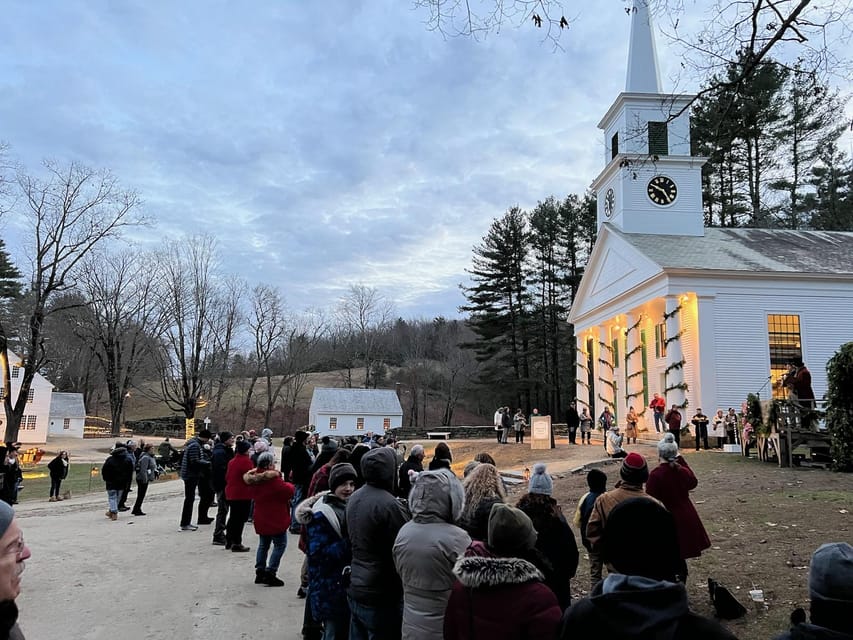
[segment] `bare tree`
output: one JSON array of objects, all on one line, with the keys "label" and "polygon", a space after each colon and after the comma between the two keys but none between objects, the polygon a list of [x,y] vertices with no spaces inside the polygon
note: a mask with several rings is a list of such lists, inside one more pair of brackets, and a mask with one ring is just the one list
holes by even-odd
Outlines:
[{"label": "bare tree", "polygon": [[245,280],[235,277],[230,277],[225,280],[222,286],[222,296],[214,299],[213,306],[209,319],[212,329],[211,333],[215,341],[215,348],[204,366],[209,385],[208,395],[213,401],[212,412],[219,412],[224,395],[234,377],[230,375],[233,356],[239,348],[238,336],[245,321],[245,315],[242,307],[243,299],[247,286]]},{"label": "bare tree", "polygon": [[154,340],[161,334],[163,322],[162,311],[153,301],[157,292],[156,273],[152,276],[153,257],[137,251],[125,251],[118,253],[93,253],[83,262],[78,289],[87,301],[87,313],[72,315],[74,332],[89,346],[103,371],[110,405],[113,435],[119,435],[123,421],[125,403],[143,362],[153,356]]},{"label": "bare tree", "polygon": [[[5,441],[17,441],[21,419],[26,409],[28,393],[35,375],[46,359],[43,328],[46,315],[62,310],[61,306],[51,306],[50,302],[58,294],[73,288],[80,273],[79,267],[86,256],[107,239],[117,236],[126,226],[139,224],[143,219],[135,213],[140,202],[135,192],[122,189],[113,175],[105,170],[94,170],[76,163],[62,166],[54,162],[45,162],[46,178],[40,178],[19,171],[15,182],[17,201],[14,205],[30,228],[26,249],[31,265],[26,314],[28,320],[26,328],[19,335],[10,335],[0,323],[0,370],[5,391],[3,401],[6,419]],[[6,351],[14,347],[22,359],[21,389],[13,405],[10,393],[10,368]]]},{"label": "bare tree", "polygon": [[379,332],[388,327],[394,312],[393,305],[374,288],[359,284],[350,286],[348,293],[340,299],[337,312],[340,325],[353,338],[357,355],[365,370],[364,388],[376,387],[376,368],[378,353]]},{"label": "bare tree", "polygon": [[187,419],[194,418],[205,384],[203,363],[209,360],[217,344],[210,316],[223,296],[217,279],[216,242],[210,235],[200,235],[172,242],[158,259],[162,292],[159,297],[165,325],[160,356],[161,398],[174,410],[183,412]]}]

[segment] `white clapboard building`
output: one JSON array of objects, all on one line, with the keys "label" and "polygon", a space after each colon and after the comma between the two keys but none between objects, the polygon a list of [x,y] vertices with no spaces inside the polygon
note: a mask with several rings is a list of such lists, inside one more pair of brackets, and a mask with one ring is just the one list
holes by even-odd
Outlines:
[{"label": "white clapboard building", "polygon": [[[761,399],[784,395],[778,383],[790,358],[802,358],[811,372],[817,399],[827,390],[826,363],[843,343],[853,340],[853,233],[747,228],[704,228],[700,172],[705,159],[690,155],[689,109],[673,117],[693,96],[662,94],[653,35],[645,0],[634,0],[626,87],[598,125],[604,132],[605,166],[592,185],[597,195],[599,234],[569,316],[577,338],[577,398],[597,415],[608,405],[621,421],[630,405],[642,412],[656,392],[664,396],[668,405],[683,405],[686,421],[698,407],[710,416],[717,408],[739,407],[749,393],[761,392]],[[645,423],[651,424],[651,411],[645,411]]]},{"label": "white clapboard building", "polygon": [[[36,374],[33,380],[27,396],[26,408],[20,424],[18,441],[23,444],[43,444],[47,441],[49,420],[53,385],[41,375]],[[10,381],[12,404],[16,403],[20,392],[23,370],[21,358],[12,352],[7,350],[7,355],[10,368]],[[0,430],[5,431],[5,414],[0,410]],[[0,399],[4,392],[0,384]]]},{"label": "white clapboard building", "polygon": [[82,393],[71,393],[53,392],[51,401],[49,425],[49,435],[54,436],[83,438],[86,415],[84,399]]},{"label": "white clapboard building", "polygon": [[363,435],[368,432],[380,433],[399,428],[402,423],[402,410],[396,391],[380,389],[330,388],[315,388],[309,408],[309,423],[314,426],[316,432],[320,435],[342,436]]}]

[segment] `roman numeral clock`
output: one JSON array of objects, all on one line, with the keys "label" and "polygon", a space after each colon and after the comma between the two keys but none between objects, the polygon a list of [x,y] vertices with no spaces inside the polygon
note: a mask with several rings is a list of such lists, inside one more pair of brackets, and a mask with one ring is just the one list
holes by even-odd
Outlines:
[{"label": "roman numeral clock", "polygon": [[672,204],[676,199],[678,192],[677,185],[670,177],[659,175],[654,177],[648,182],[647,189],[647,195],[652,202],[660,206],[666,206]]}]

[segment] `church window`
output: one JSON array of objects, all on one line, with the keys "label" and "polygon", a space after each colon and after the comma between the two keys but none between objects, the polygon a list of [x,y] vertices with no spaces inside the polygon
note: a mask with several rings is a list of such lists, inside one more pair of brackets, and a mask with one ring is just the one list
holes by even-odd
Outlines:
[{"label": "church window", "polygon": [[666,357],[666,342],[667,336],[665,323],[661,323],[655,326],[655,354],[657,358],[662,358]]},{"label": "church window", "polygon": [[32,403],[34,400],[34,390],[35,389],[31,388],[28,391],[27,398],[27,402]]},{"label": "church window", "polygon": [[356,426],[357,430],[364,430],[364,418],[362,417],[358,417],[357,420],[357,424]]},{"label": "church window", "polygon": [[337,426],[337,418],[335,417],[330,417],[329,420],[329,429],[332,430],[336,430]]},{"label": "church window", "polygon": [[389,418],[383,418],[383,429],[387,431],[388,430],[390,430],[391,426],[391,419]]},{"label": "church window", "polygon": [[13,366],[11,372],[11,378],[18,378],[20,373],[20,367],[16,366]]},{"label": "church window", "polygon": [[787,365],[790,359],[802,359],[802,350],[799,315],[768,314],[768,339],[770,359],[770,374],[774,398],[785,398],[788,390],[781,386],[781,380],[787,371]]},{"label": "church window", "polygon": [[615,132],[611,139],[611,159],[616,157],[619,152],[619,145],[618,132]]},{"label": "church window", "polygon": [[63,429],[66,430],[70,430],[70,418],[63,418]]},{"label": "church window", "polygon": [[23,415],[20,423],[22,430],[35,430],[36,428],[37,416],[33,415]]},{"label": "church window", "polygon": [[668,128],[666,122],[658,122],[648,121],[648,140],[649,144],[648,149],[649,155],[663,156],[668,155]]}]

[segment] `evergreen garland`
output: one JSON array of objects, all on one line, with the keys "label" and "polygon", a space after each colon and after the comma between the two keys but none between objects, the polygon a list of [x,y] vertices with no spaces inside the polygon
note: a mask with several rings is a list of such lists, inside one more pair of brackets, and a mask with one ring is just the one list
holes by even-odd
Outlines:
[{"label": "evergreen garland", "polygon": [[638,352],[642,349],[643,344],[638,344],[635,348],[626,353],[625,356],[626,362],[629,357],[634,354]]},{"label": "evergreen garland", "polygon": [[682,382],[673,385],[667,386],[665,390],[664,389],[664,394],[670,391],[677,390],[682,390],[686,392],[690,390],[686,382]]},{"label": "evergreen garland", "polygon": [[616,386],[615,382],[601,378],[599,378],[599,381],[609,386],[613,389],[615,390]]},{"label": "evergreen garland", "polygon": [[644,392],[645,391],[641,390],[639,391],[634,393],[628,394],[625,395],[626,401],[631,399],[632,398],[642,396]]},{"label": "evergreen garland", "polygon": [[599,344],[600,348],[605,349],[611,353],[612,355],[613,350],[611,345],[609,345],[604,342],[599,341]]},{"label": "evergreen garland", "polygon": [[669,313],[664,312],[663,317],[663,321],[665,322],[669,319],[673,317],[682,310],[682,305],[680,302],[677,307],[676,307]]},{"label": "evergreen garland", "polygon": [[664,372],[665,375],[674,370],[682,369],[686,361],[683,359],[678,362],[673,363],[666,368]]},{"label": "evergreen garland", "polygon": [[664,342],[664,348],[669,345],[669,344],[678,340],[680,340],[681,336],[684,334],[684,330],[681,330],[673,336],[665,339]]},{"label": "evergreen garland", "polygon": [[604,359],[600,358],[599,357],[598,362],[609,367],[610,367],[611,371],[614,369],[613,365],[608,361]]},{"label": "evergreen garland", "polygon": [[627,376],[626,377],[626,381],[638,376],[642,376],[645,372],[645,369],[641,368],[641,369]]},{"label": "evergreen garland", "polygon": [[630,332],[637,329],[641,323],[643,318],[642,314],[640,314],[637,321],[632,325],[626,329],[625,335],[627,336]]}]

